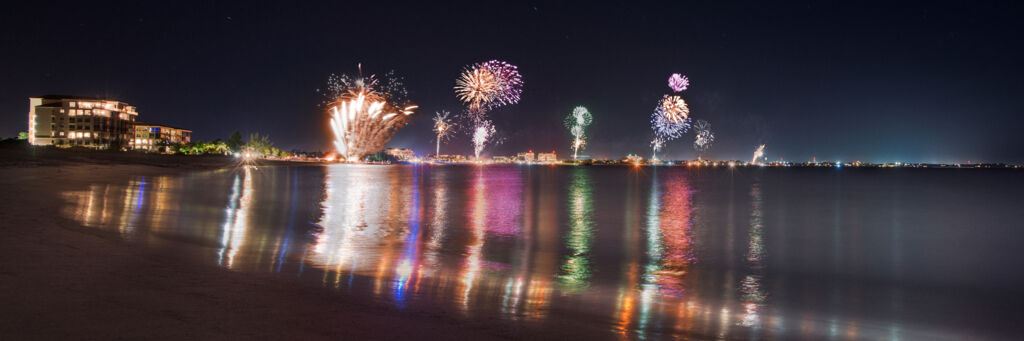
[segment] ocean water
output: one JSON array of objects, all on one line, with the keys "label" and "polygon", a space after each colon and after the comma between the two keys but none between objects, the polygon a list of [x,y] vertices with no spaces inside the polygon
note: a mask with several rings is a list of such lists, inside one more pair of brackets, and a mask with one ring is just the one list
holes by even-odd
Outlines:
[{"label": "ocean water", "polygon": [[200,258],[236,272],[274,272],[338,290],[340,295],[368,296],[399,309],[438,310],[458,317],[524,326],[540,330],[582,325],[621,339],[1017,339],[1024,333],[1022,235],[1024,216],[1024,174],[1016,170],[950,169],[805,169],[592,166],[410,166],[334,165],[290,167],[251,167],[159,177],[138,177],[112,184],[97,184],[63,193],[64,215],[91,227],[116,231],[128,241],[154,247],[185,244]]}]

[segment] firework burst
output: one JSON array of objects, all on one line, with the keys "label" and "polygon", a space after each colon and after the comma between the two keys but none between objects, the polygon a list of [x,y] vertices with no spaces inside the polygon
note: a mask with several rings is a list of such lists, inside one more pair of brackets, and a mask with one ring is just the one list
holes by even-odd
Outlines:
[{"label": "firework burst", "polygon": [[334,104],[342,98],[349,98],[356,97],[360,92],[364,92],[378,95],[386,98],[388,104],[397,107],[405,106],[407,103],[408,92],[405,87],[403,78],[397,75],[393,69],[379,77],[374,74],[363,77],[361,63],[358,67],[359,73],[358,77],[346,74],[333,74],[329,76],[326,89],[317,91],[322,93],[325,97],[325,104],[329,106]]},{"label": "firework burst", "polygon": [[479,160],[481,152],[486,144],[496,132],[495,128],[491,122],[487,120],[484,120],[477,123],[473,133],[472,140],[474,144],[474,151],[476,159]]},{"label": "firework burst", "polygon": [[435,156],[439,154],[439,150],[440,142],[451,136],[455,127],[448,111],[440,111],[435,113],[435,117],[433,118],[434,124],[434,131],[437,136],[436,149]]},{"label": "firework burst", "polygon": [[573,138],[572,146],[574,150],[574,161],[577,157],[579,149],[586,145],[586,141],[585,128],[591,124],[593,119],[591,114],[588,109],[582,106],[576,106],[573,110],[566,118],[565,123]]},{"label": "firework burst", "polygon": [[364,156],[381,150],[399,128],[408,123],[408,118],[418,106],[413,105],[397,108],[389,105],[384,97],[366,91],[357,93],[354,97],[341,99],[331,109],[330,125],[335,136],[334,144],[338,154],[348,162],[358,161]]},{"label": "firework burst", "polygon": [[690,128],[690,119],[687,117],[680,119],[679,115],[670,114],[664,110],[662,106],[658,106],[652,115],[651,123],[655,134],[665,142],[678,138],[684,134]]},{"label": "firework burst", "polygon": [[517,103],[520,99],[523,83],[522,78],[516,66],[503,61],[493,60],[474,64],[465,69],[456,81],[455,91],[458,99],[466,104],[470,111],[482,115],[486,110]]},{"label": "firework burst", "polygon": [[700,154],[707,151],[709,149],[715,138],[714,133],[710,129],[710,123],[704,120],[698,120],[693,126],[695,133],[694,148],[698,153],[698,158],[700,158]]},{"label": "firework burst", "polygon": [[399,128],[408,123],[409,117],[419,107],[407,103],[406,97],[407,93],[400,78],[392,71],[378,79],[374,74],[364,78],[360,65],[360,75],[356,77],[347,75],[330,75],[325,95],[329,96],[330,118],[329,124],[335,136],[333,143],[339,156],[349,162],[359,161],[364,156],[381,150]]},{"label": "firework burst", "polygon": [[458,99],[466,104],[469,116],[474,125],[473,138],[475,154],[479,160],[479,155],[486,143],[495,132],[493,124],[485,117],[488,110],[519,102],[522,90],[523,80],[516,66],[503,61],[493,60],[486,62],[476,63],[465,68],[456,81],[455,92]]},{"label": "firework burst", "polygon": [[687,89],[690,84],[689,79],[685,76],[678,73],[673,73],[670,77],[668,81],[668,86],[675,92],[680,92]]}]

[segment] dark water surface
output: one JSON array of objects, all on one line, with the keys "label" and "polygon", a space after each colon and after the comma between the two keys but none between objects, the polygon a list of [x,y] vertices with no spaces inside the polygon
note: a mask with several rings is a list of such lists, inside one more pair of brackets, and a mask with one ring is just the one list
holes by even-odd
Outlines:
[{"label": "dark water surface", "polygon": [[333,165],[324,167],[267,167],[196,173],[174,177],[139,177],[122,184],[101,185],[62,194],[68,204],[64,214],[93,227],[118,231],[129,241],[156,247],[177,243],[195,244],[201,257],[231,270],[272,272],[316,282],[347,294],[373,297],[402,309],[442,306],[468,319],[497,320],[539,328],[563,325],[558,321],[579,321],[607,330],[609,338],[938,339],[1021,338],[1024,318],[1021,307],[1024,175],[1012,170],[865,169],[732,169],[513,166],[457,167]]}]

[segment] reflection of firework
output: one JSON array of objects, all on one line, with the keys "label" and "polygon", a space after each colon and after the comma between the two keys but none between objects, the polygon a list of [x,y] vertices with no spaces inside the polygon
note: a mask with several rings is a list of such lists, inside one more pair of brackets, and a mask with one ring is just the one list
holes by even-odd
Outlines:
[{"label": "reflection of firework", "polygon": [[452,121],[449,117],[450,113],[447,111],[440,111],[436,113],[434,119],[434,130],[437,136],[437,143],[435,155],[439,155],[439,148],[440,142],[450,136],[454,129]]},{"label": "reflection of firework", "polygon": [[335,136],[334,144],[339,155],[347,161],[357,161],[366,155],[381,150],[400,126],[404,126],[417,106],[408,104],[405,99],[406,93],[400,78],[389,72],[382,78],[377,78],[374,74],[364,78],[360,65],[360,76],[338,75],[330,75],[326,94],[330,99],[331,112],[330,125]]},{"label": "reflection of firework", "polygon": [[479,114],[484,110],[517,103],[519,101],[522,89],[522,78],[518,71],[517,67],[502,61],[492,60],[487,62],[474,64],[466,68],[456,81],[455,91],[458,99],[466,103],[470,110]]},{"label": "reflection of firework", "polygon": [[688,78],[678,73],[673,73],[670,77],[668,81],[668,86],[675,92],[679,92],[687,89],[690,83]]},{"label": "reflection of firework", "polygon": [[474,150],[476,159],[479,160],[480,154],[485,144],[486,144],[496,131],[493,125],[490,121],[484,120],[477,123],[472,138],[474,145]]},{"label": "reflection of firework", "polygon": [[760,144],[756,149],[753,155],[751,162],[752,164],[756,164],[756,160],[764,155],[765,144]]},{"label": "reflection of firework", "polygon": [[574,150],[574,159],[578,158],[577,157],[578,150],[586,144],[585,127],[592,123],[592,115],[584,106],[577,106],[566,118],[565,124],[570,129],[570,133],[573,137],[573,141],[572,146]]},{"label": "reflection of firework", "polygon": [[694,148],[699,154],[708,150],[714,141],[715,137],[713,133],[710,129],[710,123],[704,120],[698,120],[693,126],[695,133]]},{"label": "reflection of firework", "polygon": [[360,160],[363,156],[381,150],[390,139],[399,127],[403,126],[408,122],[408,118],[418,106],[412,105],[401,108],[397,108],[388,104],[385,97],[364,90],[351,97],[346,96],[336,102],[331,111],[330,125],[335,136],[334,144],[339,155],[347,161],[351,162]]}]

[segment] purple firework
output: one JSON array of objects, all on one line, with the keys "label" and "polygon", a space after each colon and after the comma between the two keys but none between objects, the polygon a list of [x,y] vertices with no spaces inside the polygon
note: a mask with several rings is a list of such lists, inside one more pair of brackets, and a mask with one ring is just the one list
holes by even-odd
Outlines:
[{"label": "purple firework", "polygon": [[517,103],[520,99],[523,82],[522,77],[518,70],[517,66],[498,60],[491,60],[480,65],[479,67],[493,74],[496,82],[497,91],[493,93],[493,97],[490,101],[490,107],[493,108]]},{"label": "purple firework", "polygon": [[689,85],[689,79],[685,76],[678,73],[673,73],[668,80],[668,84],[671,89],[675,92],[679,92],[687,89]]}]

